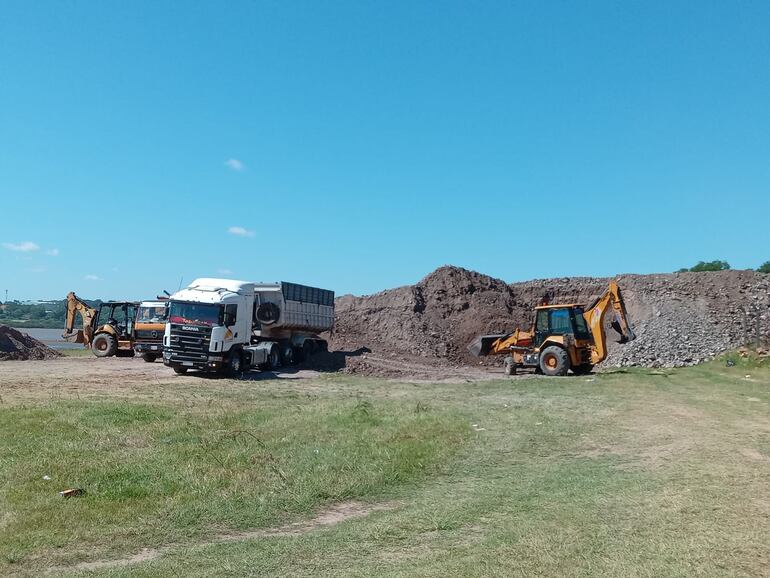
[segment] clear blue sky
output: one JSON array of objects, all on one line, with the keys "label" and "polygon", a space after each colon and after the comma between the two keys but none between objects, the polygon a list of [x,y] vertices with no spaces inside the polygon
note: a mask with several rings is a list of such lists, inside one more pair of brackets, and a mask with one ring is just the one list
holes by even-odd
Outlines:
[{"label": "clear blue sky", "polygon": [[512,281],[538,277],[672,271],[700,260],[726,259],[736,268],[756,267],[770,256],[770,2],[367,2],[106,2],[4,2],[0,6],[0,289],[19,299],[61,298],[71,289],[88,298],[142,298],[202,275],[257,280],[294,280],[344,292],[365,293],[414,282],[441,264],[456,264]]}]

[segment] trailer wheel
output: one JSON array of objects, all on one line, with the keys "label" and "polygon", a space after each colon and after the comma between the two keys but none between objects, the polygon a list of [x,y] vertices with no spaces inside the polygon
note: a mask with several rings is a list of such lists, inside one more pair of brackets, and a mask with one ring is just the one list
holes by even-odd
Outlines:
[{"label": "trailer wheel", "polygon": [[569,358],[567,352],[559,346],[548,346],[540,353],[539,362],[540,368],[544,375],[553,376],[563,376],[567,374],[570,366]]},{"label": "trailer wheel", "polygon": [[269,370],[274,370],[280,367],[280,353],[278,345],[273,345],[270,350],[268,357],[267,365]]},{"label": "trailer wheel", "polygon": [[315,353],[316,349],[316,345],[313,339],[306,339],[303,343],[303,356],[305,360],[309,360],[310,357]]},{"label": "trailer wheel", "polygon": [[158,357],[158,355],[153,353],[143,353],[141,356],[144,361],[148,363],[153,363]]},{"label": "trailer wheel", "polygon": [[116,354],[118,346],[117,341],[114,336],[108,333],[99,333],[94,338],[92,344],[92,350],[95,356],[100,357],[108,357],[113,356]]}]

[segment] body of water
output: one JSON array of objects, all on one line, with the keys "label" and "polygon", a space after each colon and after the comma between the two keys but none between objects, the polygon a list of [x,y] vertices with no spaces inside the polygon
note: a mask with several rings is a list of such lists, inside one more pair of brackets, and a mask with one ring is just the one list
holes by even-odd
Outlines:
[{"label": "body of water", "polygon": [[71,343],[64,340],[61,336],[64,329],[35,328],[18,328],[19,331],[25,333],[38,340],[43,342],[46,345],[54,349],[82,349],[84,345],[77,343]]}]

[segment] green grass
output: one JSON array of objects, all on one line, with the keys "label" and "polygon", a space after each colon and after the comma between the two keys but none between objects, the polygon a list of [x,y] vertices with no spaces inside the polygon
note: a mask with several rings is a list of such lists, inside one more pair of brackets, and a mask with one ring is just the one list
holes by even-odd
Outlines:
[{"label": "green grass", "polygon": [[[683,370],[630,370],[583,377],[526,379],[454,384],[399,383],[335,376],[310,383],[203,382],[201,395],[180,397],[180,403],[133,400],[49,401],[0,409],[0,517],[0,573],[35,574],[47,566],[129,556],[146,547],[173,545],[154,561],[87,572],[89,576],[385,575],[389,576],[508,575],[628,576],[761,575],[770,573],[770,367],[760,360],[736,358],[732,368],[721,361]],[[398,503],[398,507],[303,534],[211,544],[206,539],[225,530],[268,528],[312,517],[319,507],[352,498]],[[86,488],[86,496],[63,501],[55,492],[69,485]]]},{"label": "green grass", "polygon": [[67,357],[89,357],[93,356],[93,352],[87,348],[79,348],[75,349],[58,349],[57,351]]}]

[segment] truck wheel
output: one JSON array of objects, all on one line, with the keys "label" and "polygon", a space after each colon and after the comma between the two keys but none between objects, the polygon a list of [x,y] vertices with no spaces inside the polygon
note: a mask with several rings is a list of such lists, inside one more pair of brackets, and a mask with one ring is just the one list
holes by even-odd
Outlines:
[{"label": "truck wheel", "polygon": [[113,356],[116,354],[118,346],[117,341],[114,336],[108,333],[99,333],[94,338],[92,344],[92,350],[95,356],[100,357],[108,357]]},{"label": "truck wheel", "polygon": [[268,370],[273,370],[277,369],[280,365],[280,352],[278,346],[274,345],[270,350],[268,357],[267,366]]},{"label": "truck wheel", "polygon": [[294,347],[288,346],[284,348],[282,356],[282,363],[284,366],[293,365],[296,363],[294,352]]},{"label": "truck wheel", "polygon": [[179,366],[173,366],[173,371],[177,374],[182,375],[187,373],[188,369],[187,367]]},{"label": "truck wheel", "polygon": [[315,353],[316,349],[315,342],[311,339],[306,339],[303,343],[303,359],[308,360]]},{"label": "truck wheel", "polygon": [[552,376],[563,376],[567,374],[570,366],[569,358],[567,352],[559,346],[548,346],[540,353],[539,364],[540,368],[545,375]]},{"label": "truck wheel", "polygon": [[504,374],[509,376],[516,375],[516,366],[512,357],[505,357],[504,364]]},{"label": "truck wheel", "polygon": [[141,356],[144,361],[148,363],[152,363],[158,358],[157,354],[149,353],[143,353]]},{"label": "truck wheel", "polygon": [[230,352],[227,360],[226,371],[229,376],[234,377],[240,375],[243,371],[243,360],[241,352],[239,349],[235,349]]}]

